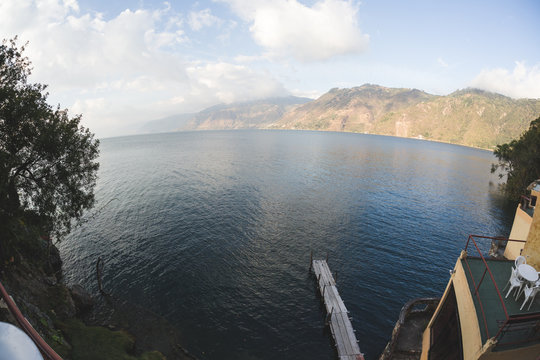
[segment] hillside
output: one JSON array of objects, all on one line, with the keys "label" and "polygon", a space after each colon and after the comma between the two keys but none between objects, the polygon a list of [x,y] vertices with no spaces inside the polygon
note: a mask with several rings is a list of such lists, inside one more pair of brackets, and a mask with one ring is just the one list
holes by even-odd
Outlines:
[{"label": "hillside", "polygon": [[187,130],[236,129],[263,128],[356,132],[427,139],[484,148],[490,148],[519,137],[528,127],[531,121],[540,116],[540,99],[514,99],[498,94],[491,93],[476,89],[468,89],[460,90],[446,96],[433,95],[417,89],[391,88],[367,84],[359,87],[340,89],[335,88],[315,100],[296,97],[273,98],[247,102],[216,105],[195,114],[183,114],[149,122],[140,131],[145,132],[159,132]]},{"label": "hillside", "polygon": [[389,88],[375,85],[364,85],[349,89],[333,89],[316,100],[298,107],[287,113],[273,128],[290,129],[302,129],[357,132],[428,139],[484,148],[492,148],[497,144],[505,143],[517,137],[528,128],[529,123],[540,115],[540,99],[515,99],[475,89],[460,90],[446,96],[434,96],[418,90]]},{"label": "hillside", "polygon": [[227,105],[222,104],[211,107],[196,114],[187,125],[186,127],[190,129],[204,130],[209,129],[235,129],[258,128],[264,128],[272,125],[283,117],[286,112],[301,104],[311,101],[311,99],[291,96],[289,97],[264,99],[255,101],[235,103]]},{"label": "hillside", "polygon": [[145,123],[139,128],[138,133],[155,133],[176,131],[187,130],[188,123],[192,120],[195,114],[186,113],[188,114],[181,114],[175,115],[160,119],[151,121]]},{"label": "hillside", "polygon": [[264,128],[269,127],[282,118],[284,114],[299,105],[311,101],[313,99],[290,96],[286,97],[278,97],[246,102],[240,102],[229,104],[219,104],[206,109],[194,114],[179,114],[147,122],[139,128],[138,133],[150,133],[192,130],[235,129]]},{"label": "hillside", "polygon": [[431,100],[436,97],[419,90],[399,89],[387,88],[374,85],[364,85],[364,86],[347,89],[332,89],[318,99],[290,111],[275,125],[280,128],[360,132],[373,132],[377,123],[389,113],[397,112],[419,103]]}]

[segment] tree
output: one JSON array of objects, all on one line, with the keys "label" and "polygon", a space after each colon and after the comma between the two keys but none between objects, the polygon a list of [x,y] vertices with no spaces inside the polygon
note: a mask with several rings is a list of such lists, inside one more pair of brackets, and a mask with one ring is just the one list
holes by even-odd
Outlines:
[{"label": "tree", "polygon": [[507,176],[506,182],[503,186],[503,190],[506,195],[513,199],[517,199],[520,195],[524,194],[527,187],[531,182],[540,178],[540,117],[531,122],[529,129],[518,139],[502,145],[497,145],[494,154],[498,159],[500,163],[492,165],[491,172],[494,173],[497,169],[501,169],[504,173],[499,175],[501,178]]},{"label": "tree", "polygon": [[94,203],[94,190],[99,164],[96,160],[99,154],[99,142],[89,130],[80,125],[81,115],[69,117],[67,109],[61,109],[59,105],[54,108],[47,103],[46,85],[29,83],[28,78],[31,73],[31,64],[27,57],[23,57],[24,46],[18,49],[16,39],[4,40],[0,46],[0,218],[4,219],[12,217],[17,214],[30,212],[45,220],[47,232],[58,238],[70,232],[72,220],[79,220],[85,210],[90,209]]}]

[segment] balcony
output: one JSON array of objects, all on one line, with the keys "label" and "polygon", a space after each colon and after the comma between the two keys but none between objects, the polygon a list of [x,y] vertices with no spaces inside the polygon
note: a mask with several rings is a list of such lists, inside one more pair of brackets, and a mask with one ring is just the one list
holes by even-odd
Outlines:
[{"label": "balcony", "polygon": [[520,308],[524,300],[523,294],[516,302],[512,292],[506,299],[502,290],[506,285],[509,278],[514,261],[496,258],[485,254],[489,251],[491,242],[511,242],[516,240],[470,235],[465,249],[467,256],[461,259],[475,307],[480,329],[483,345],[489,338],[494,338],[496,344],[493,351],[501,351],[518,348],[540,343],[540,296],[536,298],[528,311],[528,302],[522,311]]}]

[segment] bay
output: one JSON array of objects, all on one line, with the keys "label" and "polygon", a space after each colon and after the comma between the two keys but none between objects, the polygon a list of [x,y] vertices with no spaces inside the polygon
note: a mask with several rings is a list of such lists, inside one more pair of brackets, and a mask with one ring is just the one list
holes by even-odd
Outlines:
[{"label": "bay", "polygon": [[320,258],[328,256],[331,269],[338,274],[338,289],[353,319],[353,326],[367,359],[376,359],[388,340],[402,304],[415,297],[442,295],[455,261],[469,234],[508,235],[514,211],[500,197],[489,165],[496,160],[491,152],[447,144],[381,136],[343,133],[251,130],[231,131],[185,132],[102,139],[96,209],[86,222],[60,244],[67,282],[82,284],[94,294],[98,293],[94,270],[96,258],[101,257],[107,262],[103,285],[114,294],[162,315],[183,334],[183,346],[202,359],[333,359],[335,354],[330,336],[324,325],[324,313],[309,266],[310,252]]}]

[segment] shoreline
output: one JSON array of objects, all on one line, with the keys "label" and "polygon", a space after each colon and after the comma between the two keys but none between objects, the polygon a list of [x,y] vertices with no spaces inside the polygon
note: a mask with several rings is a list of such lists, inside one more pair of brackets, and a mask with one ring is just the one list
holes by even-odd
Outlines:
[{"label": "shoreline", "polygon": [[[351,134],[368,135],[388,137],[394,138],[415,140],[433,142],[446,144],[460,146],[473,149],[482,150],[490,152],[494,151],[493,149],[478,147],[479,146],[468,145],[441,140],[413,137],[406,137],[394,135],[382,134],[348,131],[321,130],[313,129],[293,129],[261,128],[254,128],[252,129],[220,129],[223,130],[272,130],[295,131],[306,131],[325,132],[338,134],[343,133]],[[194,130],[197,131],[212,131],[210,130]]]},{"label": "shoreline", "polygon": [[394,135],[347,131],[324,130],[312,129],[298,129],[286,128],[264,127],[254,127],[252,128],[238,128],[204,129],[196,129],[176,130],[165,132],[142,133],[130,134],[99,138],[101,140],[107,140],[124,138],[142,136],[168,134],[180,133],[199,132],[226,131],[248,131],[252,130],[267,131],[278,131],[319,132],[324,133],[347,134],[369,135],[376,136],[392,137],[393,138],[417,140],[460,146],[473,149],[487,151],[493,153],[494,149],[478,147],[478,146],[455,143],[449,141],[414,137],[406,137]]}]

